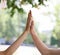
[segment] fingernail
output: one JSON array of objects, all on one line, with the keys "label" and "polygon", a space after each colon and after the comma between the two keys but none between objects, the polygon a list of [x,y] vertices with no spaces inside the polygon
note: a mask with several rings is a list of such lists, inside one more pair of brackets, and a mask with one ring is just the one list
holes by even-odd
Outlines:
[{"label": "fingernail", "polygon": [[31,15],[31,11],[30,9],[30,13]]}]

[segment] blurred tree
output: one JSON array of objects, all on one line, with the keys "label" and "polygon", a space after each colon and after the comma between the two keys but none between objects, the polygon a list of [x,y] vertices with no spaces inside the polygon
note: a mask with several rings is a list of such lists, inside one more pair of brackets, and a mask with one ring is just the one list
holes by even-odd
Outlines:
[{"label": "blurred tree", "polygon": [[[0,39],[1,37],[3,38],[6,37],[6,40],[8,40],[8,39],[10,40],[10,39],[12,39],[12,37],[16,37],[17,36],[16,23],[18,23],[18,21],[17,21],[17,17],[15,16],[15,18],[14,17],[10,17],[9,12],[8,12],[9,10],[7,9],[7,10],[4,10],[4,9],[0,10]],[[16,19],[16,21],[14,19]],[[16,22],[17,21],[17,22]]]},{"label": "blurred tree", "polygon": [[56,10],[55,14],[56,20],[56,25],[53,31],[53,36],[58,40],[58,44],[57,42],[58,46],[60,46],[60,4],[58,4],[57,6],[56,4],[55,10]]},{"label": "blurred tree", "polygon": [[1,34],[4,32],[2,30],[4,29],[2,28],[3,26],[2,22],[0,22],[0,38],[1,37],[3,36]]},{"label": "blurred tree", "polygon": [[56,25],[54,30],[53,31],[54,34],[55,32],[54,36],[58,39],[60,39],[60,4],[59,4],[55,7],[56,11],[55,13],[56,21]]},{"label": "blurred tree", "polygon": [[5,37],[11,38],[16,36],[16,34],[17,34],[13,24],[11,18],[7,20],[9,21],[6,22],[6,28],[4,34]]},{"label": "blurred tree", "polygon": [[24,11],[22,7],[22,5],[26,4],[24,5],[31,4],[33,6],[31,7],[36,7],[37,9],[38,5],[41,5],[41,4],[44,5],[44,1],[48,1],[46,0],[38,0],[38,4],[35,2],[34,1],[36,0],[0,0],[3,6],[3,8],[5,8],[4,6],[8,5],[7,6],[6,8],[10,9],[11,9],[10,12],[11,14],[9,15],[13,16],[15,14],[15,10],[16,10],[20,13],[24,13]]},{"label": "blurred tree", "polygon": [[[0,0],[1,1],[1,5],[4,5],[1,8],[5,8],[1,10],[4,10],[4,11],[0,11],[0,20],[1,22],[0,22],[0,35],[1,37],[7,37],[7,40],[9,39],[10,40],[13,37],[17,36],[17,34],[21,34],[23,31],[24,29],[26,24],[26,17],[27,17],[26,13],[24,12],[24,9],[22,8],[22,5],[26,5],[29,4],[32,5],[32,7],[35,7],[38,8],[39,5],[44,5],[44,2],[45,0],[38,0],[38,4],[34,2],[35,0]],[[30,35],[28,35],[29,37],[27,37],[27,40],[25,41],[26,43],[32,43],[32,39],[30,38]],[[7,5],[7,7],[3,7]],[[45,38],[42,38],[42,39],[45,39]],[[3,18],[4,15],[4,18]],[[42,35],[45,36],[45,35]],[[48,1],[46,0],[46,1]],[[11,15],[11,16],[10,15]],[[37,27],[37,26],[36,26]]]}]

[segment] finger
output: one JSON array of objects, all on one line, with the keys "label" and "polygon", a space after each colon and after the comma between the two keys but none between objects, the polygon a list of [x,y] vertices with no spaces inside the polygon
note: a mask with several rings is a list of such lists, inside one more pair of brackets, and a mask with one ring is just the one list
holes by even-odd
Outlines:
[{"label": "finger", "polygon": [[29,25],[30,26],[31,26],[32,20],[31,18]]},{"label": "finger", "polygon": [[31,20],[32,14],[31,10],[30,9],[28,16],[28,18],[30,18]]},{"label": "finger", "polygon": [[34,25],[34,21],[32,21],[32,27]]},{"label": "finger", "polygon": [[30,13],[29,11],[30,16],[32,16],[32,13],[30,9]]},{"label": "finger", "polygon": [[32,17],[32,13],[30,9],[30,17]]},{"label": "finger", "polygon": [[31,10],[29,12],[31,15]]},{"label": "finger", "polygon": [[29,25],[32,18],[31,9],[28,14],[27,24]]}]

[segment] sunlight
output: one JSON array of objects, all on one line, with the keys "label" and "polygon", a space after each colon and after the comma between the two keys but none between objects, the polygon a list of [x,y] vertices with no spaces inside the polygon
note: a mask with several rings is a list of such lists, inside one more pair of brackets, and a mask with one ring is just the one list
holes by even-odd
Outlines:
[{"label": "sunlight", "polygon": [[[39,32],[45,31],[49,30],[49,31],[53,30],[54,26],[55,26],[55,22],[56,20],[53,14],[55,12],[54,7],[57,3],[60,3],[60,0],[56,1],[58,0],[49,0],[48,2],[44,2],[48,5],[50,6],[46,7],[45,7],[41,5],[37,8],[32,8],[32,6],[30,4],[26,5],[22,5],[23,9],[26,11],[27,15],[30,9],[32,12],[33,18],[35,23],[38,23],[38,28]],[[6,2],[1,1],[0,8],[4,7],[6,7]],[[38,0],[36,0],[33,2],[38,4]],[[49,11],[51,14],[48,15]],[[6,0],[4,0],[4,1],[5,1]],[[5,5],[4,6],[4,4],[5,4]],[[1,6],[2,6],[3,7],[1,7]]]},{"label": "sunlight", "polygon": [[[46,1],[44,0],[44,2],[39,1],[39,4],[41,2],[41,3],[39,6],[38,4],[38,0],[17,0],[15,1],[16,0],[11,0],[11,2],[9,0],[1,0],[0,5],[0,50],[3,51],[8,48],[8,51],[9,49],[8,47],[12,44],[12,47],[14,50],[13,46],[15,45],[15,47],[18,48],[18,49],[16,49],[16,52],[15,51],[13,55],[30,55],[28,54],[33,55],[41,55],[41,52],[35,47],[34,42],[36,40],[40,39],[42,40],[41,44],[42,42],[45,43],[48,47],[52,48],[50,47],[56,48],[54,47],[59,47],[60,45],[59,41],[60,43],[60,19],[59,21],[60,15],[59,17],[60,13],[59,7],[60,5],[60,0],[48,0]],[[29,25],[30,29],[30,30],[29,30],[27,25],[29,24],[26,25],[26,22],[29,22],[28,18],[29,20],[28,14],[31,9],[33,20],[34,20],[34,21],[36,33],[35,32],[35,30],[34,33],[32,32],[31,32],[31,28]],[[25,40],[23,39],[20,40],[20,38],[22,36],[23,36],[22,38],[26,35],[24,35],[26,30],[26,28],[29,32],[30,33],[26,32],[27,35],[28,33],[28,35],[25,41],[24,42],[22,41],[21,40]],[[35,33],[35,35],[37,32],[37,36],[36,37],[39,37],[36,39],[34,41],[34,38],[30,38],[36,36],[33,34]],[[19,40],[21,44],[22,43],[20,47],[19,45],[19,48],[18,47],[19,42]],[[8,6],[9,3],[12,3],[9,5],[12,7],[8,8]],[[9,1],[9,2],[7,5],[7,2],[5,1]],[[44,3],[45,5],[40,5],[42,4]],[[27,13],[22,12],[24,11]],[[14,40],[18,39],[17,40],[17,41]],[[36,41],[37,44],[38,41]],[[26,1],[26,3],[24,2]],[[31,22],[30,24],[32,24]],[[15,42],[16,44],[14,44]],[[30,3],[31,2],[33,3]]]},{"label": "sunlight", "polygon": [[[56,17],[55,19],[53,12],[54,14],[54,7],[51,6],[49,7],[40,6],[39,8],[32,8],[32,6],[30,5],[25,5],[27,6],[22,6],[27,13],[28,15],[29,10],[33,11],[32,12],[33,19],[35,23],[38,23],[38,31],[40,32],[45,31],[49,30],[47,31],[52,31],[55,25]],[[30,8],[31,9],[29,9],[29,8]],[[50,8],[51,8],[51,9],[50,10]],[[48,14],[49,13],[51,14]]]},{"label": "sunlight", "polygon": [[[35,9],[36,8],[32,9],[33,20],[34,19],[35,23],[38,23],[38,30],[39,32],[42,32],[42,31],[47,31],[47,30],[50,31],[53,30],[54,27],[55,25],[55,21],[57,20],[55,18],[53,14],[47,14],[48,11],[47,12],[46,11],[42,13],[42,11],[44,11],[44,9],[42,10],[41,9],[38,10],[38,9]],[[47,14],[47,15],[46,15]]]}]

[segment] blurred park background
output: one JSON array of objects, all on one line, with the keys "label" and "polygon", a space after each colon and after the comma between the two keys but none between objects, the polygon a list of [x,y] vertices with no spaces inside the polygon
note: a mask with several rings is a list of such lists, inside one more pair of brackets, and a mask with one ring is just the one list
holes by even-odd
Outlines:
[{"label": "blurred park background", "polygon": [[[33,11],[32,12],[32,15],[35,23],[35,27],[36,31],[39,36],[40,39],[49,47],[60,47],[60,0],[0,0],[0,45],[10,45],[20,36],[18,35],[22,35],[21,34],[24,30],[26,23],[27,18],[29,10]],[[34,44],[31,36],[30,33],[27,37],[27,38],[22,44],[22,45],[29,46],[34,46]]]}]

